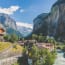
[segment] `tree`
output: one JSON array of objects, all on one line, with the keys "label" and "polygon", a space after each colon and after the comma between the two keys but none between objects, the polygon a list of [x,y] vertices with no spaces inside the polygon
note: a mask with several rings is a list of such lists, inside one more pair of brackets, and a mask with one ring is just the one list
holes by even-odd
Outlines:
[{"label": "tree", "polygon": [[4,40],[9,41],[10,37],[9,35],[5,35],[4,38]]},{"label": "tree", "polygon": [[41,42],[45,42],[46,38],[46,36],[39,35],[38,37],[38,41]]},{"label": "tree", "polygon": [[49,52],[48,51],[46,55],[45,64],[43,65],[53,65],[55,60],[55,55],[56,57],[55,52],[53,53]]},{"label": "tree", "polygon": [[12,34],[8,35],[10,34],[4,36],[4,38],[6,41],[15,42],[19,40],[19,37],[14,33]]},{"label": "tree", "polygon": [[23,37],[22,39],[23,43],[25,39]]},{"label": "tree", "polygon": [[[52,65],[54,63],[55,59],[55,52],[51,52],[47,50],[49,49],[46,49],[40,48],[35,45],[30,45],[29,42],[27,46],[27,43],[25,46],[27,47],[25,47],[27,51],[26,51],[28,55],[28,59],[31,59],[32,61],[32,65]],[[24,57],[25,57],[25,56],[24,55]]]},{"label": "tree", "polygon": [[30,58],[32,59],[32,65],[53,65],[55,59],[55,55],[56,54],[52,53],[46,49],[40,48],[36,47],[38,46],[33,46],[31,51],[28,53],[32,53],[30,54]]},{"label": "tree", "polygon": [[48,43],[50,43],[54,45],[54,50],[56,46],[56,42],[54,38],[48,38],[47,41],[48,39]]},{"label": "tree", "polygon": [[45,49],[41,48],[40,50],[39,48],[39,52],[40,58],[39,56],[40,60],[39,58],[40,65],[44,65],[46,61],[45,61],[47,53],[47,49]]},{"label": "tree", "polygon": [[53,40],[54,50],[56,47],[56,42],[54,38]]},{"label": "tree", "polygon": [[36,63],[39,57],[38,52],[38,48],[35,46],[33,46],[31,52],[29,53],[31,53],[32,65],[36,65]]},{"label": "tree", "polygon": [[65,45],[62,50],[64,53],[65,51]]},{"label": "tree", "polygon": [[43,36],[39,35],[38,37],[38,41],[41,42],[43,42]]},{"label": "tree", "polygon": [[50,42],[51,44],[52,39],[50,38],[47,39],[49,44]]},{"label": "tree", "polygon": [[12,42],[14,42],[18,41],[18,36],[15,34],[11,34],[10,37],[9,41]]},{"label": "tree", "polygon": [[32,38],[33,40],[37,40],[38,36],[36,34],[32,34]]}]

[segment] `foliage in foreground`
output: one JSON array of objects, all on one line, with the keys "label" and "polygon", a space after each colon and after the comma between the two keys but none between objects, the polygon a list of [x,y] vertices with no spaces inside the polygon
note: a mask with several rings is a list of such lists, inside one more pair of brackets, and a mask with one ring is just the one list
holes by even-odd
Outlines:
[{"label": "foliage in foreground", "polygon": [[[28,59],[31,59],[32,61],[32,65],[53,65],[56,57],[56,55],[54,51],[50,52],[49,50],[41,48],[36,47],[38,46],[33,45],[32,47],[28,49],[28,47],[26,47],[24,48],[23,57],[19,58],[18,62],[19,64],[20,65],[28,65]],[[28,54],[29,55],[26,54],[27,52]]]},{"label": "foliage in foreground", "polygon": [[31,51],[29,53],[31,54],[29,56],[32,60],[33,64],[31,65],[53,65],[55,58],[55,52],[50,52],[46,49],[41,49],[40,47],[40,49],[35,46],[33,46]]}]

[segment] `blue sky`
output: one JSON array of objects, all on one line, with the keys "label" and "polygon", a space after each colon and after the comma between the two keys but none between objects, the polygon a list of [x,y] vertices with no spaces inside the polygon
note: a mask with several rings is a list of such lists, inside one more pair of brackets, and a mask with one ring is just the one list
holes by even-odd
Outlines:
[{"label": "blue sky", "polygon": [[19,24],[23,22],[23,23],[27,23],[32,24],[33,23],[33,19],[37,16],[42,13],[48,13],[50,11],[52,4],[56,2],[56,0],[0,0],[0,13],[5,13],[11,16],[16,22],[21,22]]}]

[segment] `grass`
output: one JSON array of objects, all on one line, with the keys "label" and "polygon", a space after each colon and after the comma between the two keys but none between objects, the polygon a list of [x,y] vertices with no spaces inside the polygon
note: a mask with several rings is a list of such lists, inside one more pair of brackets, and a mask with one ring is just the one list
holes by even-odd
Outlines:
[{"label": "grass", "polygon": [[11,43],[7,42],[0,42],[0,52],[10,47],[11,45]]},{"label": "grass", "polygon": [[9,42],[0,42],[0,52],[11,47],[12,46],[11,50],[10,48],[10,53],[15,54],[13,53],[19,54],[23,52],[23,47],[18,44],[15,43],[13,44]]},{"label": "grass", "polygon": [[23,52],[23,47],[17,44],[13,44],[13,48],[11,48],[10,52],[13,53],[14,53],[18,54]]}]

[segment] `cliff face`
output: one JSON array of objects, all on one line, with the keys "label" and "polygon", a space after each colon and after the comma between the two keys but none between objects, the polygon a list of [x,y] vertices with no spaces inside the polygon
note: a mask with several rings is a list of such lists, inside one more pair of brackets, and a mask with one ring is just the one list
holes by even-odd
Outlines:
[{"label": "cliff face", "polygon": [[47,36],[47,35],[55,37],[58,39],[65,39],[65,0],[59,0],[52,6],[51,11],[50,13],[46,15],[42,15],[42,14],[38,16],[34,19],[34,24],[33,33],[38,34],[42,33],[43,35]]},{"label": "cliff face", "polygon": [[[45,18],[47,15],[47,13],[44,13],[40,15],[36,18],[34,20],[33,32],[37,34],[44,32],[47,32],[47,23]],[[42,33],[45,35],[46,35],[46,33]],[[43,28],[43,29],[42,30],[42,28]],[[45,30],[45,28],[46,28],[46,29]]]}]

